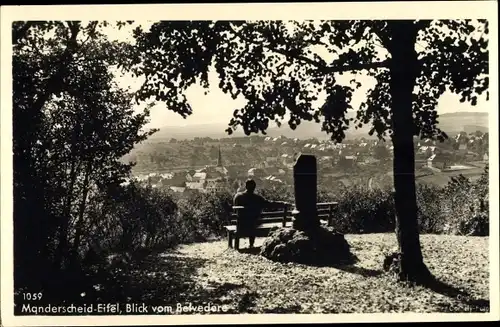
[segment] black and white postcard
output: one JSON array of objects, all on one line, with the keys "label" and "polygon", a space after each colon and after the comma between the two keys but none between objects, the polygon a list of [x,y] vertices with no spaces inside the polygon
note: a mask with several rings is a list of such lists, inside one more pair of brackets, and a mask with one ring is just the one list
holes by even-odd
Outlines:
[{"label": "black and white postcard", "polygon": [[496,1],[279,3],[22,6],[1,7],[1,324],[7,326],[145,325],[251,323],[499,320],[498,107],[498,5]]}]

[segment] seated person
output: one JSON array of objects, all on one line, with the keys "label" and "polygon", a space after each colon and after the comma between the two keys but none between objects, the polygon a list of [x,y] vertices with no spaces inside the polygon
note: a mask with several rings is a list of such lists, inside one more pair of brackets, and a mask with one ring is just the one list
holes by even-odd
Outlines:
[{"label": "seated person", "polygon": [[249,237],[250,248],[253,248],[255,239],[255,234],[258,221],[261,213],[264,208],[282,207],[288,205],[288,202],[274,201],[270,201],[259,195],[254,193],[256,186],[256,182],[250,179],[245,182],[245,191],[237,193],[234,198],[234,206],[242,206],[246,208],[243,210],[238,210],[238,220],[239,224],[238,229],[240,236]]}]

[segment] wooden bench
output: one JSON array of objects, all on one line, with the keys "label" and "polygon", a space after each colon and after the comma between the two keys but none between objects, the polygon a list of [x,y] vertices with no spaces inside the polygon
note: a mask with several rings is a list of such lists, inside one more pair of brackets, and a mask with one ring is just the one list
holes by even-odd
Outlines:
[{"label": "wooden bench", "polygon": [[[259,217],[255,236],[267,236],[271,228],[291,226],[292,220],[292,212],[285,206],[282,208],[269,211],[263,211]],[[238,233],[238,211],[246,209],[242,206],[233,206],[233,212],[231,215],[231,219],[225,227],[228,239],[228,245],[231,249],[233,246],[233,238],[235,242],[234,247],[239,250],[239,240],[240,236]]]},{"label": "wooden bench", "polygon": [[332,224],[335,211],[334,210],[335,208],[338,204],[338,202],[327,202],[323,203],[317,203],[317,214],[320,220],[321,221],[330,227]]},{"label": "wooden bench", "polygon": [[[270,230],[277,227],[288,227],[292,226],[293,215],[291,210],[285,206],[285,207],[271,211],[263,211],[259,217],[258,224],[256,229],[255,236],[260,237],[268,235]],[[239,242],[240,236],[238,233],[238,210],[244,210],[244,206],[233,206],[233,211],[230,220],[226,226],[224,226],[226,230],[228,239],[228,247],[233,248],[233,238],[234,240],[234,247],[239,250]],[[318,216],[323,224],[331,225],[333,219],[334,209],[338,202],[329,202],[327,203],[317,203],[317,210]]]}]

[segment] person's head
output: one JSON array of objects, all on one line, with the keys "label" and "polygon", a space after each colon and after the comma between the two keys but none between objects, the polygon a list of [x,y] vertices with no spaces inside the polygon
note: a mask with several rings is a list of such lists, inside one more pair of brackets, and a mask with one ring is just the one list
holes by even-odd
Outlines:
[{"label": "person's head", "polygon": [[248,192],[253,193],[256,187],[256,182],[254,180],[250,179],[248,179],[245,184],[245,188]]}]

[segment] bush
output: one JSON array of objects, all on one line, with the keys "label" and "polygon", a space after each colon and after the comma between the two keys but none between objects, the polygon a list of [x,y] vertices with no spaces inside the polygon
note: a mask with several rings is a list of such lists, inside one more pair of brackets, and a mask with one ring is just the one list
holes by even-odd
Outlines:
[{"label": "bush", "polygon": [[257,192],[258,193],[267,199],[273,201],[284,201],[292,203],[294,202],[294,199],[293,186],[276,185],[271,187],[262,189],[258,189]]},{"label": "bush", "polygon": [[178,206],[172,197],[167,192],[150,187],[145,187],[133,182],[125,186],[116,186],[108,188],[104,193],[97,196],[89,204],[89,216],[94,228],[85,234],[93,236],[86,239],[88,247],[104,255],[109,253],[136,252],[144,249],[155,250],[167,248],[179,243],[183,239],[178,236],[181,229],[177,228],[179,224],[177,220]]},{"label": "bush", "polygon": [[488,181],[489,173],[489,169],[486,165],[484,172],[477,181],[473,182],[462,175],[452,178],[443,191],[444,195],[442,203],[443,209],[445,213],[445,226],[444,231],[445,233],[461,235],[479,235],[484,236],[489,235],[489,209],[488,205],[489,199],[489,185]]},{"label": "bush", "polygon": [[[489,223],[488,198],[488,166],[477,181],[473,182],[461,175],[452,178],[447,186],[443,188],[433,186],[417,184],[416,188],[418,221],[421,233],[432,233],[437,234],[444,233],[462,235],[488,235]],[[339,194],[323,190],[320,194],[321,202],[335,201],[339,203],[334,216],[333,227],[343,233],[374,233],[395,231],[395,216],[394,201],[391,189],[369,189],[365,187],[356,186],[350,188]]]},{"label": "bush", "polygon": [[389,232],[394,230],[394,221],[395,217],[392,194],[386,190],[369,190],[366,188],[357,186],[349,189],[337,197],[324,198],[329,201],[335,201],[339,203],[334,214],[333,227],[343,233],[370,233]]},{"label": "bush", "polygon": [[442,207],[442,202],[444,201],[443,192],[439,187],[419,184],[417,184],[416,192],[417,200],[417,212],[420,230],[421,233],[433,233],[438,234],[443,232],[446,219],[446,215]]},{"label": "bush", "polygon": [[232,195],[228,192],[221,192],[216,194],[205,194],[201,193],[192,195],[187,198],[179,200],[179,215],[186,223],[192,235],[188,238],[192,241],[197,241],[206,240],[210,238],[224,235],[224,230],[223,226],[229,222],[232,211]]},{"label": "bush", "polygon": [[[90,222],[94,221],[94,229],[87,231],[86,235],[95,235],[94,239],[88,242],[89,247],[97,242],[103,253],[126,251],[155,250],[170,248],[182,243],[198,242],[225,236],[224,225],[231,220],[233,195],[229,190],[215,194],[194,193],[187,197],[179,197],[169,192],[133,184],[108,190],[106,195],[91,198],[89,214]],[[462,235],[488,235],[489,223],[488,200],[488,167],[480,178],[474,182],[460,175],[451,179],[448,185],[443,188],[418,184],[416,190],[420,233],[448,233]],[[318,192],[318,202],[338,201],[332,227],[341,233],[371,233],[392,232],[395,228],[395,213],[392,189],[369,189],[365,187],[357,186],[346,189],[343,193],[335,193],[324,189]],[[283,186],[259,190],[260,194],[271,200],[285,200],[293,203],[293,192]]]},{"label": "bush", "polygon": [[489,235],[489,216],[484,213],[479,213],[470,219],[465,221],[460,222],[459,230],[462,235],[475,236],[485,236]]}]

